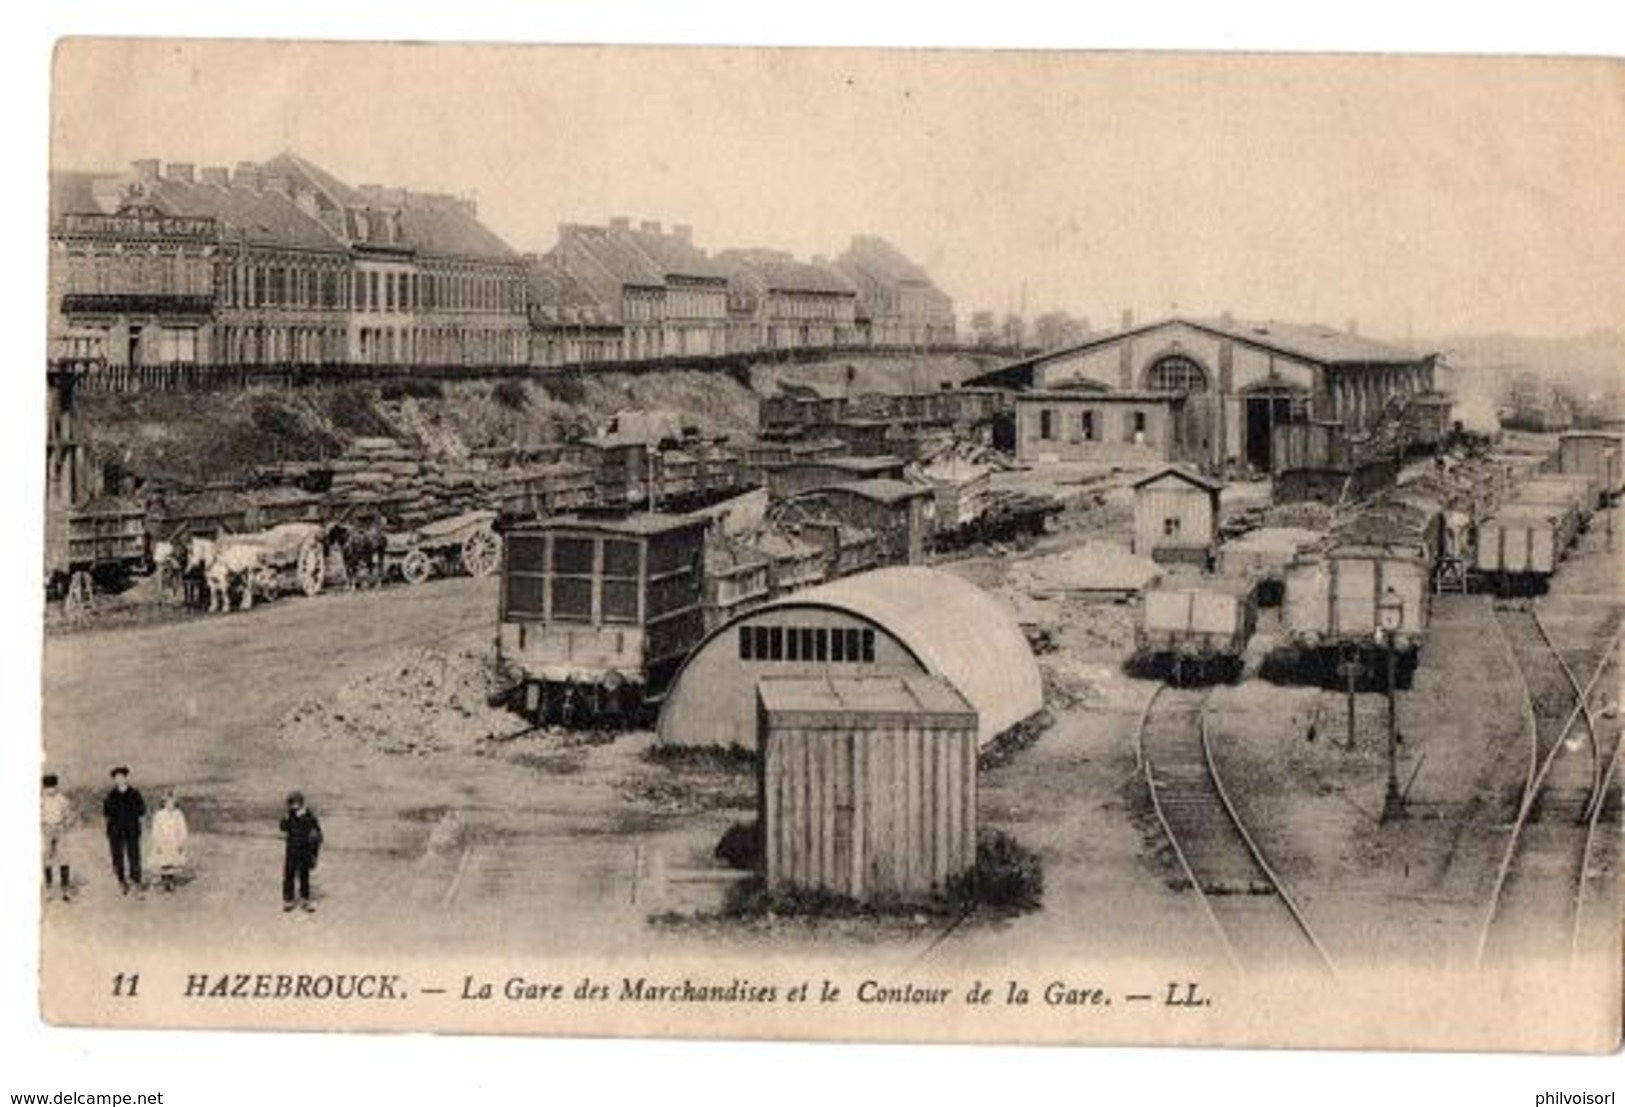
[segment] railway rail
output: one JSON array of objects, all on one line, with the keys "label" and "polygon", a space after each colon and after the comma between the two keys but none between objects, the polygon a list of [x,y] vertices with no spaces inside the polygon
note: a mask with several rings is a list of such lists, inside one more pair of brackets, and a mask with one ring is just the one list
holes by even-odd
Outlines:
[{"label": "railway rail", "polygon": [[[1515,962],[1518,957],[1578,960],[1588,868],[1600,838],[1598,832],[1619,753],[1618,741],[1606,758],[1591,704],[1592,695],[1619,644],[1622,626],[1617,616],[1583,684],[1532,604],[1496,607],[1496,621],[1522,680],[1530,761],[1478,938],[1474,966]],[[1577,724],[1584,728],[1578,739],[1570,738]]]},{"label": "railway rail", "polygon": [[1159,824],[1191,889],[1195,892],[1229,959],[1242,973],[1312,967],[1336,977],[1336,965],[1233,804],[1215,764],[1207,719],[1208,691],[1175,689],[1162,684],[1148,701],[1135,730],[1136,755]]}]

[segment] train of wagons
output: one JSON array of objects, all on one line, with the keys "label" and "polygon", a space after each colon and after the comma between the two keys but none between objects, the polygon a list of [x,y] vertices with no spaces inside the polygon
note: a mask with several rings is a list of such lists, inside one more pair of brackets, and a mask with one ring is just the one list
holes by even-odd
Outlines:
[{"label": "train of wagons", "polygon": [[[1322,540],[1284,561],[1280,593],[1282,645],[1273,661],[1276,668],[1328,683],[1352,673],[1375,671],[1370,652],[1393,648],[1400,686],[1407,686],[1425,640],[1435,593],[1450,590],[1520,596],[1543,593],[1595,513],[1617,501],[1622,489],[1622,441],[1616,433],[1582,431],[1563,434],[1550,454],[1494,455],[1468,473],[1446,478],[1431,473],[1398,485],[1334,517]],[[1259,595],[1255,579],[1175,578],[1146,590],[1139,609],[1136,664],[1179,679],[1192,675],[1235,679],[1256,626]]]}]

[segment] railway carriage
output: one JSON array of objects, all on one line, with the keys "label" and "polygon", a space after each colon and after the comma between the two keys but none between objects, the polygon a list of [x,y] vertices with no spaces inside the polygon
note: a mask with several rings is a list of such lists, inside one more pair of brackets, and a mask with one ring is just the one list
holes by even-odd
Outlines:
[{"label": "railway carriage", "polygon": [[523,671],[514,705],[537,722],[616,723],[644,719],[685,657],[705,633],[704,543],[707,523],[702,519],[656,514],[643,514],[620,518],[593,519],[571,515],[513,527],[504,535],[498,644],[501,657]]}]

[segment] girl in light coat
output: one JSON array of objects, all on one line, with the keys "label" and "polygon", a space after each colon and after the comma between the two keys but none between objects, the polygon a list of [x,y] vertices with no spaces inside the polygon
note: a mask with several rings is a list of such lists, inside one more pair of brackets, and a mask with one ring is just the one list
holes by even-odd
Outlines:
[{"label": "girl in light coat", "polygon": [[165,794],[161,808],[152,819],[151,828],[152,843],[148,861],[158,870],[161,890],[171,893],[185,868],[188,829],[185,817],[176,804],[176,794],[172,791]]}]

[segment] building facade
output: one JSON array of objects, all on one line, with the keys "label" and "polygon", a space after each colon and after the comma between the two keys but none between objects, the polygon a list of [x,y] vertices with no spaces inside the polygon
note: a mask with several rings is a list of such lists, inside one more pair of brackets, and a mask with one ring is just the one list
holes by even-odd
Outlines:
[{"label": "building facade", "polygon": [[1030,358],[987,373],[971,382],[1037,390],[1094,389],[1104,393],[1157,392],[1184,396],[1179,434],[1190,450],[1184,455],[1214,467],[1233,465],[1268,471],[1272,468],[1272,435],[1275,424],[1312,419],[1339,423],[1345,431],[1366,432],[1392,413],[1397,403],[1433,388],[1436,355],[1416,353],[1329,328],[1289,324],[1171,318]]},{"label": "building facade", "polygon": [[112,364],[320,365],[354,363],[384,365],[512,365],[529,360],[529,333],[524,270],[517,255],[477,221],[472,204],[451,197],[398,190],[352,189],[296,155],[284,154],[263,164],[244,162],[231,169],[143,159],[127,174],[57,174],[52,183],[50,332],[55,356],[95,357]]},{"label": "building facade", "polygon": [[857,291],[857,322],[864,344],[880,347],[925,347],[955,343],[957,334],[952,301],[932,283],[926,272],[887,241],[875,236],[853,236],[848,249],[835,259],[834,267]]},{"label": "building facade", "polygon": [[845,279],[829,267],[797,261],[788,252],[758,249],[723,251],[715,258],[729,273],[730,349],[750,351],[839,348],[853,346],[857,340],[857,292]]}]

